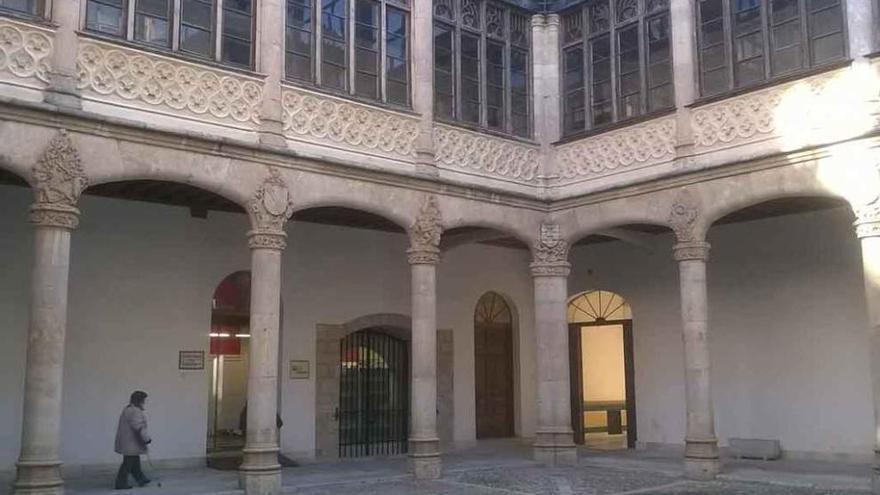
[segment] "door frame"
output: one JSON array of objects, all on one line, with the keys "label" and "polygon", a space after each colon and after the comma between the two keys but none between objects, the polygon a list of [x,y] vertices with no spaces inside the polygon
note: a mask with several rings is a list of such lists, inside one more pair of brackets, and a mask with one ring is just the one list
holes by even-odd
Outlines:
[{"label": "door frame", "polygon": [[633,319],[613,320],[598,319],[592,322],[568,323],[570,368],[571,406],[571,420],[576,444],[581,445],[585,443],[583,417],[584,411],[582,346],[581,327],[599,326],[622,325],[623,331],[625,386],[627,421],[627,448],[635,448],[637,439],[636,400],[635,394],[634,367]]}]

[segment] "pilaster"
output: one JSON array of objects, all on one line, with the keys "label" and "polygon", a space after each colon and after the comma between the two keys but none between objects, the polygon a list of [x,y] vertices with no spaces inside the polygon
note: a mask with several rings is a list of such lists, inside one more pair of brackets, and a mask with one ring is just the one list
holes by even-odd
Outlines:
[{"label": "pilaster", "polygon": [[699,92],[696,75],[695,35],[694,4],[691,0],[670,0],[671,40],[676,117],[677,146],[679,155],[690,155],[694,143],[691,125],[691,111],[687,106],[694,102]]},{"label": "pilaster", "polygon": [[430,177],[436,177],[438,173],[434,160],[435,156],[433,129],[433,104],[434,90],[433,72],[434,68],[433,37],[433,2],[427,1],[415,1],[412,5],[412,34],[411,55],[413,75],[412,105],[415,112],[419,114],[418,134],[415,143],[416,160],[415,164],[417,173]]},{"label": "pilaster", "polygon": [[81,3],[86,0],[56,0],[51,2],[51,21],[57,25],[54,40],[54,48],[52,56],[49,86],[44,94],[44,100],[48,103],[61,107],[76,108],[81,108],[80,92],[77,86],[77,56],[79,41],[77,32],[80,28]]},{"label": "pilaster", "polygon": [[282,0],[261,0],[255,4],[260,8],[257,17],[257,35],[258,39],[257,48],[257,67],[259,72],[265,75],[260,116],[261,123],[260,138],[261,143],[279,147],[286,147],[286,140],[283,135],[282,96],[281,82],[284,78],[284,41],[286,10],[286,2]]}]

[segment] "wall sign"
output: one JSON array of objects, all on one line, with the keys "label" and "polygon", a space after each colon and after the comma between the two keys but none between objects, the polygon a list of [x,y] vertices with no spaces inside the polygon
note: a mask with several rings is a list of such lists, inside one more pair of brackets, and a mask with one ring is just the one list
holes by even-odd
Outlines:
[{"label": "wall sign", "polygon": [[292,379],[308,379],[310,375],[310,362],[307,360],[291,360],[289,370],[291,380]]},{"label": "wall sign", "polygon": [[178,370],[203,370],[205,366],[205,355],[204,351],[179,351],[179,355]]}]

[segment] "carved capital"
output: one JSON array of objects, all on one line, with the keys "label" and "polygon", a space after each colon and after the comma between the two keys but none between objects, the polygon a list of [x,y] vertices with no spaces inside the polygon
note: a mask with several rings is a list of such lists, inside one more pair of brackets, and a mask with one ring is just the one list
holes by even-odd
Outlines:
[{"label": "carved capital", "polygon": [[294,207],[291,194],[286,184],[277,169],[269,168],[269,175],[255,192],[249,203],[248,208],[254,232],[261,234],[283,234],[284,223],[291,217]]},{"label": "carved capital", "polygon": [[875,201],[870,204],[854,207],[854,211],[856,218],[854,223],[856,234],[858,238],[875,237],[880,237],[880,202]]},{"label": "carved capital", "polygon": [[46,206],[40,209],[75,208],[81,194],[88,184],[88,179],[83,169],[79,155],[66,130],[61,129],[51,140],[33,169],[33,180],[37,204]]},{"label": "carved capital", "polygon": [[286,233],[282,232],[249,231],[248,234],[248,244],[251,249],[267,249],[283,251],[286,247]]},{"label": "carved capital", "polygon": [[76,207],[59,204],[40,203],[36,203],[30,207],[29,218],[29,222],[38,227],[52,227],[70,230],[77,228],[79,221],[79,211]]},{"label": "carved capital", "polygon": [[442,220],[435,196],[430,195],[425,198],[418,215],[410,230],[410,247],[407,252],[410,264],[434,264],[439,262],[440,251],[439,247],[442,233]]},{"label": "carved capital", "polygon": [[695,228],[699,214],[699,205],[696,199],[687,189],[682,189],[677,196],[672,206],[668,221],[675,234],[676,238],[679,243],[689,243],[698,241]]},{"label": "carved capital", "polygon": [[675,260],[678,261],[696,260],[707,261],[709,257],[710,244],[706,242],[681,242],[673,245],[673,252]]},{"label": "carved capital", "polygon": [[538,265],[552,265],[567,264],[569,245],[562,237],[560,225],[549,223],[543,223],[540,228],[539,238],[535,243],[533,250],[533,266]]}]

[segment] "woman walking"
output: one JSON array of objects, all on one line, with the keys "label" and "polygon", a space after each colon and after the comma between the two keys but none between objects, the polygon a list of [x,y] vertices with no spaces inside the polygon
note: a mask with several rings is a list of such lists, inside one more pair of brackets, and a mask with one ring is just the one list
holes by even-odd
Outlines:
[{"label": "woman walking", "polygon": [[144,411],[147,394],[142,391],[136,391],[131,394],[129,403],[123,410],[119,419],[115,442],[115,452],[124,456],[116,477],[115,486],[117,490],[129,489],[133,488],[129,483],[129,474],[133,476],[139,486],[144,486],[150,482],[142,472],[140,460],[140,455],[147,453],[147,447],[151,442],[147,427],[147,420]]}]

